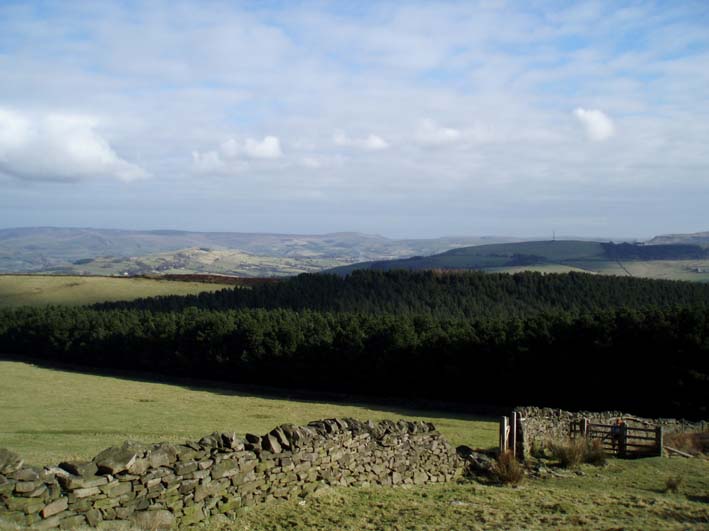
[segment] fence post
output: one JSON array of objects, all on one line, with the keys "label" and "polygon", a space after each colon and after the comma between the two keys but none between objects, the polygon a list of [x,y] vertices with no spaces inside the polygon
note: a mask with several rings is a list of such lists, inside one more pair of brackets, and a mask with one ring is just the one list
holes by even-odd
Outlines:
[{"label": "fence post", "polygon": [[589,419],[584,417],[582,420],[582,423],[581,428],[584,439],[587,439],[589,434]]},{"label": "fence post", "polygon": [[619,449],[618,453],[620,457],[626,457],[627,445],[627,439],[628,429],[627,424],[623,423],[620,430],[619,445]]},{"label": "fence post", "polygon": [[518,419],[516,410],[512,412],[511,427],[511,448],[512,452],[515,457],[517,456],[517,421]]},{"label": "fence post", "polygon": [[509,419],[505,416],[500,418],[500,423],[499,446],[500,454],[507,452],[508,448]]},{"label": "fence post", "polygon": [[658,426],[656,429],[656,444],[658,448],[658,455],[663,458],[664,454],[664,435],[662,426]]}]

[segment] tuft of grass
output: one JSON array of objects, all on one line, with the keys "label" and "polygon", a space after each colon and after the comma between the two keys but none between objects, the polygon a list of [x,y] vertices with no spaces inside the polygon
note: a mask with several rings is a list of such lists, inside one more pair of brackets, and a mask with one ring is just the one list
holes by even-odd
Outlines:
[{"label": "tuft of grass", "polygon": [[525,474],[524,469],[517,460],[513,453],[509,451],[500,454],[493,468],[493,477],[496,482],[507,485],[517,485],[523,481]]},{"label": "tuft of grass", "polygon": [[683,482],[682,476],[671,476],[666,479],[664,492],[678,493],[679,489]]},{"label": "tuft of grass", "polygon": [[601,442],[597,440],[589,441],[585,439],[571,439],[561,443],[554,443],[550,446],[553,457],[557,459],[562,467],[571,469],[576,468],[583,463],[591,464],[597,466],[602,466],[606,464],[607,458]]},{"label": "tuft of grass", "polygon": [[585,459],[586,463],[596,466],[602,466],[606,465],[607,461],[607,455],[604,449],[601,441],[597,440],[593,440],[587,447],[587,451]]},{"label": "tuft of grass", "polygon": [[582,439],[573,439],[560,443],[554,443],[552,446],[552,452],[554,457],[559,460],[562,467],[567,468],[577,468],[581,463],[585,462],[588,446],[587,442]]}]

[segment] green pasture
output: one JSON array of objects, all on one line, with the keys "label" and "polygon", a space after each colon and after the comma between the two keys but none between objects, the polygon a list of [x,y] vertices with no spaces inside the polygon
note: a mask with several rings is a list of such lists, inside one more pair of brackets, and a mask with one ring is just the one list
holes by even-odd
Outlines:
[{"label": "green pasture", "polygon": [[196,440],[214,431],[234,431],[240,434],[250,433],[263,434],[282,423],[302,424],[312,420],[334,417],[350,417],[373,420],[407,418],[434,422],[441,432],[453,443],[487,448],[495,446],[497,438],[497,422],[472,415],[453,415],[443,412],[385,408],[361,404],[346,405],[334,403],[274,398],[245,393],[233,388],[204,387],[147,382],[134,379],[93,375],[43,368],[20,362],[0,361],[0,446],[19,453],[28,462],[39,465],[54,464],[66,458],[90,459],[102,449],[128,439],[144,442]]},{"label": "green pasture", "polygon": [[184,295],[223,289],[224,285],[190,282],[173,281],[138,278],[43,275],[0,275],[0,308],[5,307],[28,305],[36,306],[53,305],[80,305],[108,301],[125,300],[162,295]]},{"label": "green pasture", "polygon": [[[472,480],[423,486],[348,488],[326,489],[304,500],[264,504],[241,509],[234,520],[216,518],[201,525],[199,529],[245,531],[320,530],[324,531],[399,530],[437,531],[442,530],[638,530],[709,530],[709,463],[706,459],[652,458],[632,461],[610,460],[607,466],[600,468],[584,465],[576,472],[555,468],[553,474],[545,479],[529,477],[518,487],[485,485]],[[0,445],[21,454],[28,462],[38,465],[56,463],[64,459],[88,459],[105,447],[130,439],[144,442],[193,440],[214,430],[262,433],[281,423],[304,423],[310,420],[336,416],[365,419],[404,418],[431,420],[452,443],[491,448],[497,441],[497,423],[491,419],[433,411],[410,410],[359,404],[347,405],[281,397],[275,398],[228,388],[146,382],[135,378],[93,375],[39,367],[26,363],[0,360]],[[679,492],[664,492],[668,478],[681,478]]]}]

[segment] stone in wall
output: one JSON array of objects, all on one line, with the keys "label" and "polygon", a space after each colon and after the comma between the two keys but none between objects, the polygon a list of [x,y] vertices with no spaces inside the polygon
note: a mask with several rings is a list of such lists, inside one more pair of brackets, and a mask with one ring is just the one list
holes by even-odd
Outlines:
[{"label": "stone in wall", "polygon": [[25,466],[17,454],[0,449],[0,521],[43,529],[110,526],[112,522],[123,521],[140,528],[156,529],[195,524],[217,514],[232,515],[244,505],[305,496],[326,486],[409,485],[449,481],[461,473],[462,460],[431,423],[404,421],[363,422],[353,419],[325,419],[303,426],[283,425],[262,436],[249,434],[243,439],[232,433],[214,433],[194,442],[146,445],[129,442],[105,450],[88,462],[64,462],[55,467],[36,468]]}]

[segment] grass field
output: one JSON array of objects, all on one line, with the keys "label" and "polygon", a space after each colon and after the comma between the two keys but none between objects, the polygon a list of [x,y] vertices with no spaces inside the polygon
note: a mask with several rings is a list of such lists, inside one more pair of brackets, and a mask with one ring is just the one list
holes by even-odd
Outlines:
[{"label": "grass field", "polygon": [[67,458],[89,459],[103,449],[127,438],[144,442],[195,440],[214,431],[235,431],[243,435],[248,432],[262,434],[283,423],[306,423],[311,420],[333,417],[353,417],[362,419],[411,418],[431,421],[454,443],[482,447],[494,447],[497,437],[497,423],[489,419],[483,420],[474,415],[453,417],[449,414],[433,411],[417,411],[379,408],[365,405],[349,405],[266,397],[243,393],[233,389],[209,387],[200,388],[54,370],[19,362],[0,361],[0,447],[8,448],[22,455],[28,462],[40,465],[54,463]]},{"label": "grass field", "polygon": [[[304,500],[254,506],[241,510],[234,521],[218,520],[202,525],[203,529],[276,531],[302,529],[353,531],[368,530],[534,530],[641,529],[694,530],[709,529],[709,462],[703,459],[655,458],[632,461],[611,460],[604,469],[584,465],[578,473],[560,470],[546,480],[529,478],[518,488],[483,485],[473,481],[405,488],[334,488]],[[33,366],[27,363],[0,361],[0,447],[10,448],[36,464],[54,463],[66,458],[90,458],[100,449],[127,439],[146,441],[194,439],[214,430],[262,433],[283,422],[301,423],[318,418],[340,416],[377,419],[406,417],[433,421],[451,442],[485,448],[496,445],[497,423],[489,419],[431,411],[418,411],[273,398],[224,389],[149,383],[133,379],[82,374]],[[683,481],[678,493],[664,493],[665,481],[671,477],[681,477]]]},{"label": "grass field", "polygon": [[41,275],[0,275],[0,308],[24,305],[43,306],[48,304],[55,305],[79,305],[107,301],[124,300],[161,295],[184,295],[217,290],[227,286],[194,282],[168,281],[139,278],[63,276]]}]

